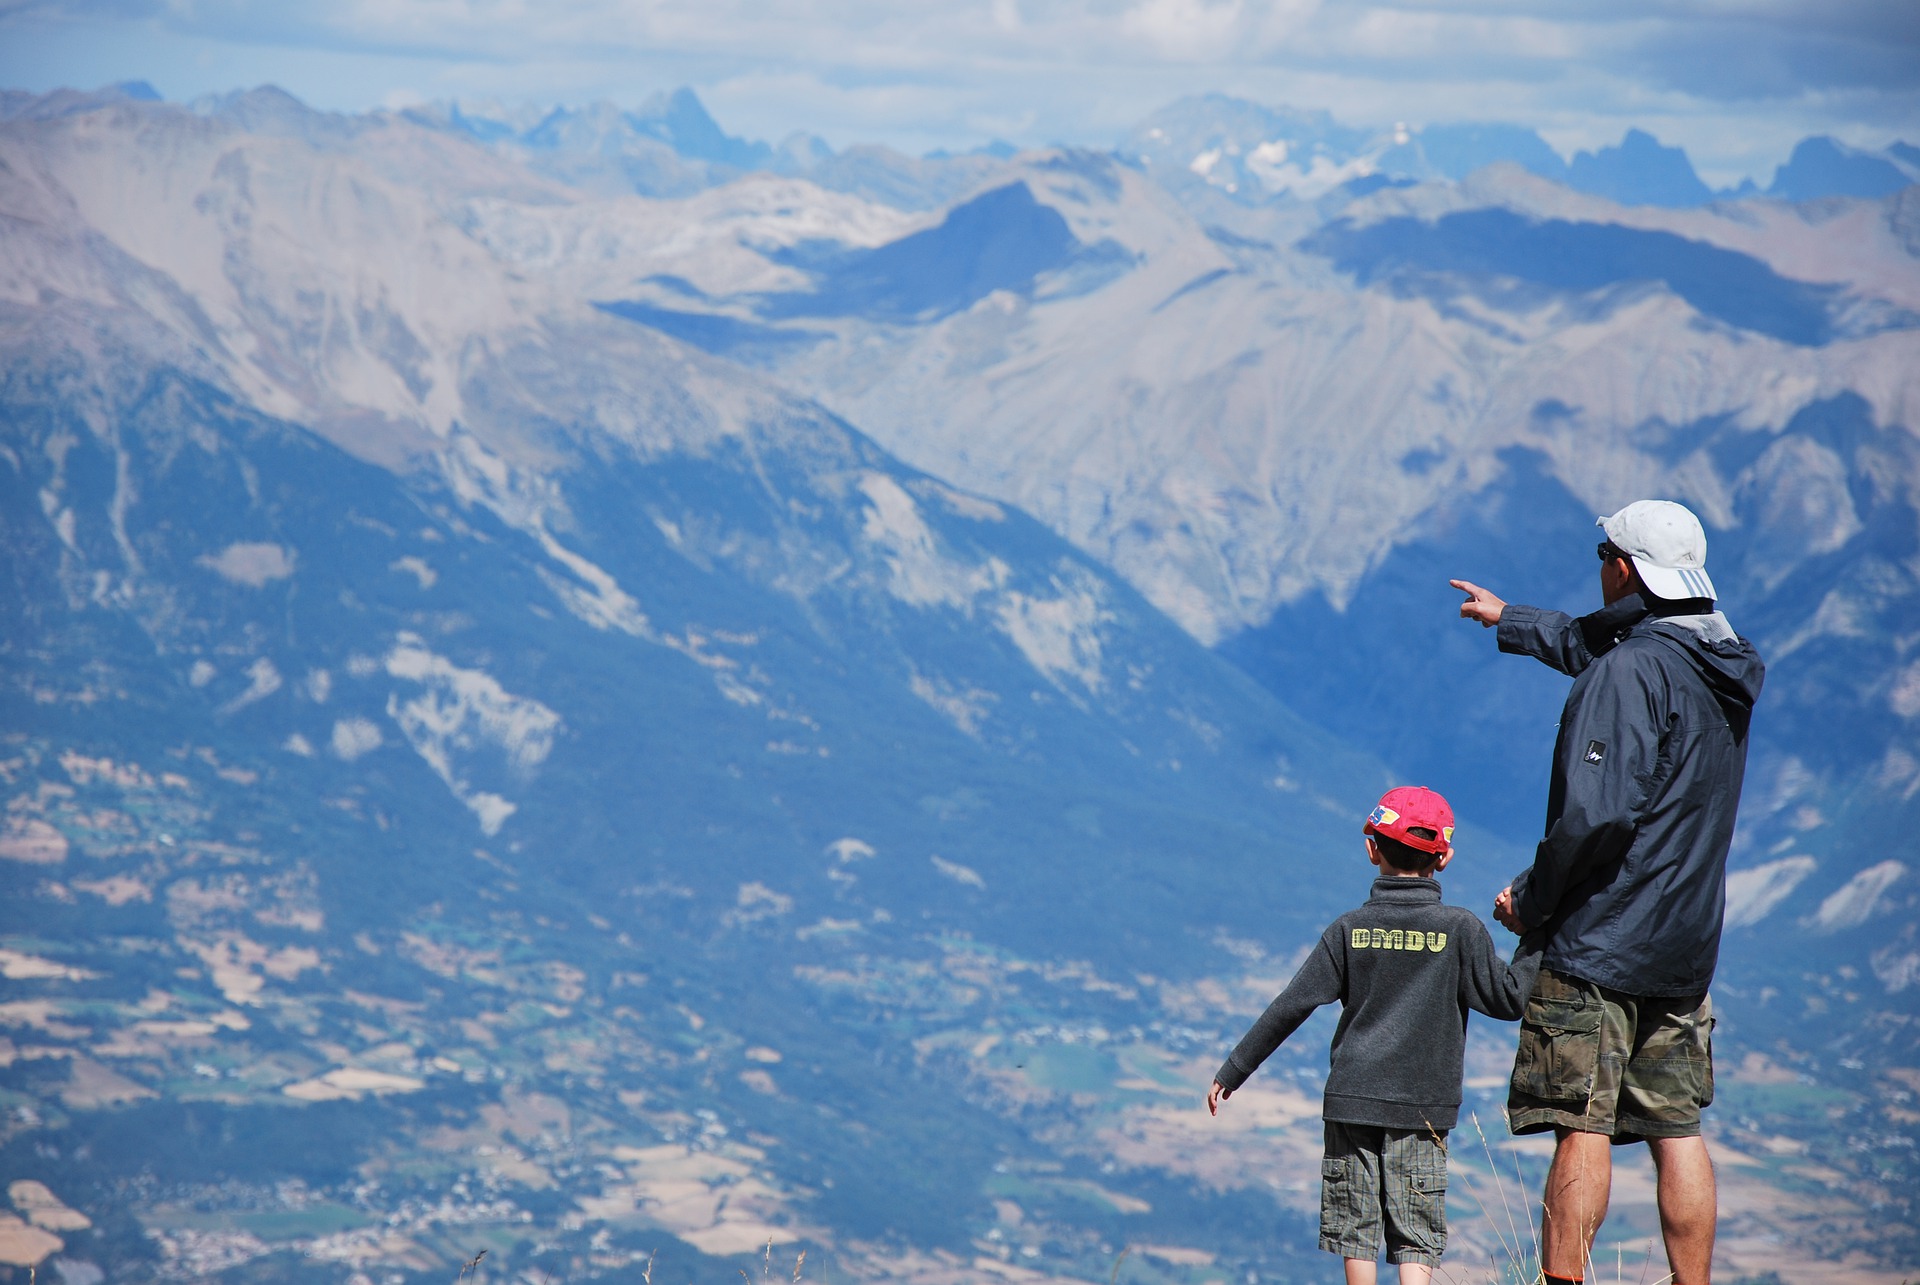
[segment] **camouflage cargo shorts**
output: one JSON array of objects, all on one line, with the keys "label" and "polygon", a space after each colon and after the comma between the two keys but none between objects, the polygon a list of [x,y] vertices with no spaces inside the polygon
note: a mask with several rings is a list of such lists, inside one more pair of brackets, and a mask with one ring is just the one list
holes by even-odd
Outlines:
[{"label": "camouflage cargo shorts", "polygon": [[1515,1135],[1557,1128],[1610,1135],[1617,1144],[1652,1138],[1698,1136],[1701,1131],[1701,1109],[1713,1099],[1711,1033],[1714,1021],[1707,995],[1681,999],[1632,996],[1542,968],[1524,1014],[1509,1095],[1509,1125]]},{"label": "camouflage cargo shorts", "polygon": [[1446,1246],[1447,1134],[1429,1129],[1405,1130],[1326,1121],[1322,1179],[1320,1248],[1347,1258],[1376,1261],[1384,1234],[1388,1263],[1438,1264]]}]

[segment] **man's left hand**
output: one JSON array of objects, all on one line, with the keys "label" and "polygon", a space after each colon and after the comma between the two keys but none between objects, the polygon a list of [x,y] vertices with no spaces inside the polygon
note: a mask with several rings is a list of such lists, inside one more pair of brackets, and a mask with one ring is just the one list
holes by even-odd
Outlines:
[{"label": "man's left hand", "polygon": [[1520,919],[1514,907],[1512,888],[1510,884],[1498,894],[1494,902],[1493,915],[1497,922],[1518,935],[1524,935],[1526,928]]}]

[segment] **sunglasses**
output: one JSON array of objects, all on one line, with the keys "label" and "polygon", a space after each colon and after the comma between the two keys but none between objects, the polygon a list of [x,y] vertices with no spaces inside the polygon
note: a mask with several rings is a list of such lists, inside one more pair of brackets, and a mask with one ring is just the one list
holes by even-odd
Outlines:
[{"label": "sunglasses", "polygon": [[1615,546],[1609,541],[1601,541],[1596,548],[1599,560],[1604,563],[1616,560],[1626,560],[1631,561],[1631,555]]}]

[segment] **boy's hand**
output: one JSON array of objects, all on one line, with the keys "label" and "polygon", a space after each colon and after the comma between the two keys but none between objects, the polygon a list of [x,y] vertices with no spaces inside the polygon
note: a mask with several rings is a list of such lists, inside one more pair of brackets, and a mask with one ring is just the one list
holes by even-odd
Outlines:
[{"label": "boy's hand", "polygon": [[1486,628],[1499,624],[1506,602],[1491,592],[1471,582],[1454,579],[1448,582],[1452,587],[1469,595],[1467,601],[1461,604],[1459,612],[1462,618],[1476,620]]},{"label": "boy's hand", "polygon": [[1493,914],[1496,921],[1516,934],[1524,935],[1526,928],[1519,918],[1514,907],[1511,884],[1498,894],[1494,903]]},{"label": "boy's hand", "polygon": [[1207,1105],[1210,1115],[1217,1115],[1220,1103],[1231,1096],[1233,1091],[1225,1088],[1217,1080],[1211,1084],[1207,1098]]}]

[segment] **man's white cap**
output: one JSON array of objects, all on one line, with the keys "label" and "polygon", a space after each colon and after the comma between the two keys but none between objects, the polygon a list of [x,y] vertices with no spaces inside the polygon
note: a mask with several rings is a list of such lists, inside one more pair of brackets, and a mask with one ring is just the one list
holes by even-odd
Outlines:
[{"label": "man's white cap", "polygon": [[1641,500],[1628,505],[1612,515],[1595,519],[1597,525],[1603,528],[1609,542],[1628,555],[1649,592],[1664,600],[1715,599],[1717,595],[1705,568],[1707,546],[1705,533],[1695,514],[1679,503],[1662,500]]}]

